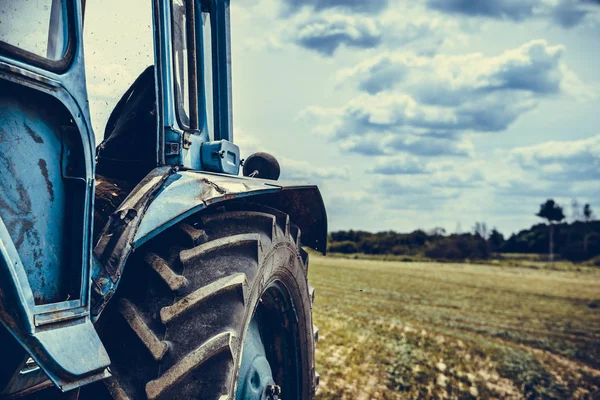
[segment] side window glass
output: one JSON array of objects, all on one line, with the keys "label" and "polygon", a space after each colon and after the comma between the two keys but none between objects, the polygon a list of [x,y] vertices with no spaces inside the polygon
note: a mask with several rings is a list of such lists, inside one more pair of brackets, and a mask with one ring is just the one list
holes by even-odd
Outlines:
[{"label": "side window glass", "polygon": [[[174,86],[176,105],[176,112],[179,124],[183,128],[189,128],[190,103],[189,76],[187,46],[188,42],[186,24],[187,11],[185,0],[173,0],[172,6],[173,32],[173,66],[175,79]],[[199,70],[198,82],[199,102],[199,128],[211,134],[213,125],[213,118],[212,57],[212,41],[210,13],[203,9],[200,20],[201,26],[196,28],[201,30],[202,41],[196,44],[202,57],[197,59]]]},{"label": "side window glass", "polygon": [[54,61],[60,60],[66,52],[68,40],[66,10],[66,3],[62,0],[0,0],[0,41],[35,55]]},{"label": "side window glass", "polygon": [[204,62],[201,80],[203,83],[204,90],[199,92],[204,96],[205,107],[201,110],[201,114],[204,113],[204,126],[210,136],[214,132],[213,127],[214,122],[213,101],[212,51],[212,41],[210,15],[206,12],[202,12],[202,20],[203,24],[202,29],[203,43],[202,41],[203,51],[203,58]]},{"label": "side window glass", "polygon": [[190,111],[189,106],[189,87],[187,41],[186,18],[187,11],[185,0],[174,0],[172,3],[172,20],[173,50],[173,65],[175,81],[174,94],[175,92],[177,119],[182,128],[188,128]]}]

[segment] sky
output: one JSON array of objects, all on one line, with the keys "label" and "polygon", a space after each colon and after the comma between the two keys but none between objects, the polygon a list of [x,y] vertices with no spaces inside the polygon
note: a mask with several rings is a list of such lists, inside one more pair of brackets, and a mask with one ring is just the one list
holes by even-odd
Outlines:
[{"label": "sky", "polygon": [[508,234],[542,221],[534,215],[546,198],[554,198],[570,217],[572,198],[600,209],[600,2],[567,0],[430,0],[408,1],[384,0],[232,0],[233,79],[235,139],[245,155],[257,150],[273,152],[282,166],[282,179],[318,183],[327,206],[330,230],[350,229],[407,231],[443,227],[448,232],[469,231],[477,220]]},{"label": "sky", "polygon": [[[330,231],[344,229],[413,231],[444,227],[448,233],[469,231],[476,222],[484,222],[508,235],[542,221],[534,215],[546,198],[556,199],[570,217],[572,199],[592,205],[600,216],[600,0],[411,0],[231,0],[234,138],[244,157],[258,150],[273,153],[282,165],[282,180],[315,183],[320,188],[327,207]],[[87,72],[94,127],[99,142],[103,124],[123,88],[118,82],[131,82],[149,62],[152,43],[147,41],[150,14],[119,12],[144,21],[128,25],[127,35],[109,43],[94,39],[95,30],[105,29],[116,9],[103,2],[94,9],[98,18],[86,20],[86,56],[92,60]],[[123,39],[137,42],[141,51],[137,60],[125,50],[115,50]],[[111,46],[111,60],[100,57],[105,43]],[[93,2],[88,2],[87,17],[92,14]],[[115,22],[114,33],[124,29]]]}]

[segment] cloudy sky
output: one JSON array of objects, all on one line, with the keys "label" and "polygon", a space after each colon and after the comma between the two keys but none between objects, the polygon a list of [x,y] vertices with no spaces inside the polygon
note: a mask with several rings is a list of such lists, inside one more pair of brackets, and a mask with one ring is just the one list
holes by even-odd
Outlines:
[{"label": "cloudy sky", "polygon": [[475,221],[483,221],[507,234],[534,224],[539,204],[551,196],[570,210],[571,199],[592,203],[600,212],[600,2],[596,0],[504,0],[486,1],[464,0],[249,0],[232,2],[232,18],[235,139],[245,155],[257,150],[271,151],[280,161],[284,179],[317,182],[328,206],[330,229],[401,230],[442,226],[450,232],[469,230]]},{"label": "cloudy sky", "polygon": [[[553,198],[570,210],[571,199],[590,203],[600,215],[600,0],[232,0],[233,78],[235,137],[244,157],[255,151],[272,152],[282,164],[282,179],[318,183],[328,207],[330,230],[350,229],[407,231],[443,227],[449,232],[469,230],[477,220],[508,234],[540,221],[534,215],[545,198]],[[152,61],[150,14],[135,11],[136,2],[89,2],[86,14],[86,51],[92,116],[98,140],[114,103],[136,76]],[[118,16],[131,18],[124,37]],[[129,40],[140,50],[135,58],[125,46]],[[107,32],[115,32],[115,39],[105,38]]]}]

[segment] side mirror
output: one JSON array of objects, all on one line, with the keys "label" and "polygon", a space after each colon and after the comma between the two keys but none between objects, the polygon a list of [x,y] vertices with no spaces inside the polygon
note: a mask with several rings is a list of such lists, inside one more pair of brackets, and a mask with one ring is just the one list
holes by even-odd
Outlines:
[{"label": "side mirror", "polygon": [[243,165],[243,175],[245,176],[271,180],[277,180],[280,176],[280,166],[275,157],[267,153],[261,152],[253,154],[246,159]]}]

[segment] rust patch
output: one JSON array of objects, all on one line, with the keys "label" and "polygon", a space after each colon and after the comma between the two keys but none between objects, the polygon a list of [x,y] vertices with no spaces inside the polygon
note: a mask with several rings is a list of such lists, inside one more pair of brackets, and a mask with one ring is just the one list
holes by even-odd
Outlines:
[{"label": "rust patch", "polygon": [[36,143],[40,144],[44,143],[44,142],[43,138],[36,134],[33,130],[28,124],[24,123],[24,126],[26,130],[32,138]]},{"label": "rust patch", "polygon": [[204,177],[201,181],[206,184],[212,187],[218,192],[221,194],[225,194],[227,192],[226,190],[215,183],[205,178]]},{"label": "rust patch", "polygon": [[45,179],[47,190],[50,196],[50,201],[53,202],[54,200],[54,192],[53,185],[49,178],[46,160],[40,159],[38,163],[38,164],[40,168],[41,172]]},{"label": "rust patch", "polygon": [[14,166],[3,153],[0,153],[0,161],[11,175],[7,180],[15,185],[15,189],[17,196],[11,196],[10,190],[5,190],[5,181],[0,179],[0,186],[3,190],[0,199],[0,208],[7,227],[12,236],[16,237],[15,244],[18,249],[21,246],[26,236],[34,235],[33,239],[39,244],[39,237],[37,237],[37,232],[33,230],[35,218],[31,213],[32,209],[32,204],[26,189],[20,180]]},{"label": "rust patch", "polygon": [[[14,165],[3,153],[0,153],[0,165],[4,164],[5,169],[10,173],[6,180],[0,179],[0,209],[0,213],[13,240],[15,247],[20,250],[26,240],[33,249],[34,266],[40,270],[43,266],[43,250],[41,243],[39,232],[35,229],[36,218],[32,213],[32,206],[30,198],[26,188],[18,178],[18,175]],[[10,182],[14,187],[16,197],[10,190],[6,190],[6,182]]]},{"label": "rust patch", "polygon": [[34,225],[32,221],[27,219],[23,219],[19,222],[21,222],[20,229],[16,239],[14,239],[14,243],[18,250],[19,249],[20,249],[25,239],[25,236],[30,232],[36,232],[32,229],[34,229]]}]

